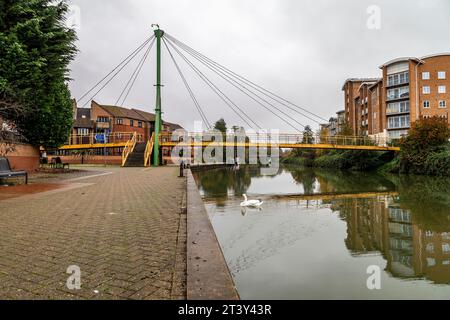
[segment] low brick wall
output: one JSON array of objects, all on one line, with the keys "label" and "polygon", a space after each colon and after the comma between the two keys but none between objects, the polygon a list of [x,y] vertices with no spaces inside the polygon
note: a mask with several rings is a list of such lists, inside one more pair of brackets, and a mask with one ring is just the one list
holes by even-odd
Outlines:
[{"label": "low brick wall", "polygon": [[[10,163],[11,169],[17,171],[22,170],[30,172],[34,171],[39,168],[39,164],[40,154],[39,149],[40,148],[25,144],[16,144],[12,146],[14,147],[14,151],[8,152],[6,156]],[[0,144],[0,150],[4,150],[4,144]]]},{"label": "low brick wall", "polygon": [[[85,156],[82,160],[82,156],[60,156],[62,162],[72,164],[98,164],[117,165],[121,165],[122,160],[122,156]],[[56,157],[57,156],[49,156],[48,159],[49,163],[51,163],[52,159]]]}]

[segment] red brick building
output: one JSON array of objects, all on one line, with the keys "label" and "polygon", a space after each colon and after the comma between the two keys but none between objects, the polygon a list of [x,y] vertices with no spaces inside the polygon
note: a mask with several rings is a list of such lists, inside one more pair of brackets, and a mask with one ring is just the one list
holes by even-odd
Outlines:
[{"label": "red brick building", "polygon": [[389,61],[380,66],[382,73],[382,78],[355,78],[347,79],[342,88],[344,92],[345,116],[355,135],[373,135],[394,138],[398,138],[407,133],[412,123],[423,117],[438,116],[445,119],[450,124],[449,114],[450,92],[450,53],[443,53],[417,58],[413,57],[397,58]]}]

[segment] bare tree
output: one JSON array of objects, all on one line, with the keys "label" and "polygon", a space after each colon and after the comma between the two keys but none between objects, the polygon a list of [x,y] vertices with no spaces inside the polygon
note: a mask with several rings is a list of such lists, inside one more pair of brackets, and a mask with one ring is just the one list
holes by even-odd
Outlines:
[{"label": "bare tree", "polygon": [[24,140],[22,136],[15,130],[14,123],[11,119],[16,119],[22,115],[24,111],[23,106],[19,103],[9,98],[6,95],[2,94],[0,96],[0,156],[4,157],[9,153],[15,151],[15,144]]}]

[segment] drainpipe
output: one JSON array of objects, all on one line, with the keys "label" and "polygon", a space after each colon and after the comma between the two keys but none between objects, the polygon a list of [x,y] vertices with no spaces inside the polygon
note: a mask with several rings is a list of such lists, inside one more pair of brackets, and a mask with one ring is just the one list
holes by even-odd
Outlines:
[{"label": "drainpipe", "polygon": [[416,96],[415,106],[416,108],[416,115],[415,120],[418,120],[419,116],[419,110],[420,112],[419,103],[419,96],[418,79],[418,66],[424,61],[420,60],[419,60],[417,64],[415,66],[415,78]]}]

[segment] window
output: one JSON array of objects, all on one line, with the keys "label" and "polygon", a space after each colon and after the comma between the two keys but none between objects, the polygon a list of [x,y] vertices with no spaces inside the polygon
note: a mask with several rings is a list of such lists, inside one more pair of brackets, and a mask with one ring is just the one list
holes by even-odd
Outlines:
[{"label": "window", "polygon": [[102,123],[104,123],[109,122],[109,118],[107,117],[98,117],[97,120],[97,122]]},{"label": "window", "polygon": [[410,116],[408,115],[404,115],[406,116],[399,116],[389,117],[388,120],[388,129],[402,128],[406,128],[409,127],[410,123]]},{"label": "window", "polygon": [[410,110],[410,106],[409,101],[401,101],[403,102],[388,103],[387,108],[387,114],[404,113],[409,112]]},{"label": "window", "polygon": [[430,87],[428,86],[423,86],[423,94],[430,94]]},{"label": "window", "polygon": [[438,86],[438,93],[446,93],[446,87],[445,85],[442,85]]},{"label": "window", "polygon": [[404,72],[400,73],[394,74],[388,76],[388,86],[390,86],[408,83],[409,81],[409,72]]},{"label": "window", "polygon": [[118,125],[122,125],[123,123],[123,118],[117,118],[117,123]]},{"label": "window", "polygon": [[142,123],[140,120],[138,123],[138,127],[141,128],[142,128]]},{"label": "window", "polygon": [[438,71],[438,79],[445,79],[446,77],[446,72],[444,71]]},{"label": "window", "polygon": [[450,245],[447,243],[442,243],[442,251],[445,253],[450,253]]},{"label": "window", "polygon": [[435,266],[436,264],[436,262],[434,258],[430,258],[428,257],[426,258],[427,262],[427,266],[430,267]]},{"label": "window", "polygon": [[434,253],[434,245],[432,243],[428,243],[426,246],[426,251],[429,253]]},{"label": "window", "polygon": [[439,103],[439,108],[446,108],[446,101],[444,100],[440,100]]},{"label": "window", "polygon": [[87,128],[78,128],[77,130],[77,134],[83,136],[85,136],[89,134],[89,129]]},{"label": "window", "polygon": [[422,80],[429,80],[430,78],[430,73],[428,72],[422,72]]},{"label": "window", "polygon": [[130,126],[133,127],[134,127],[134,120],[130,120]]},{"label": "window", "polygon": [[405,86],[406,87],[403,87],[392,89],[387,90],[387,100],[393,100],[397,99],[408,98],[409,96],[409,87]]},{"label": "window", "polygon": [[426,101],[423,101],[423,108],[430,108],[430,102],[428,100],[424,100]]}]

